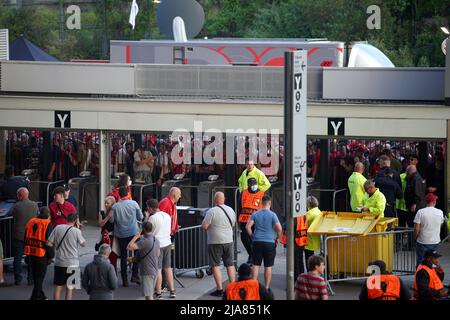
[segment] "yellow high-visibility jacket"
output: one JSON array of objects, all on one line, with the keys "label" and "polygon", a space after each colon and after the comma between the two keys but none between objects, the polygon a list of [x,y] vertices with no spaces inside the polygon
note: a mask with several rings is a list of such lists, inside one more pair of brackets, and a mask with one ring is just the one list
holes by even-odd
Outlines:
[{"label": "yellow high-visibility jacket", "polygon": [[357,206],[362,206],[365,193],[364,184],[367,180],[361,173],[357,172],[353,172],[351,176],[349,177],[348,182],[348,186],[350,193],[350,202],[352,211],[356,211]]},{"label": "yellow high-visibility jacket", "polygon": [[386,204],[386,199],[384,195],[380,192],[378,188],[377,188],[375,192],[370,196],[366,193],[364,198],[363,205],[364,207],[368,208],[370,213],[380,215],[380,217],[384,217],[384,212]]},{"label": "yellow high-visibility jacket", "polygon": [[247,181],[248,179],[254,177],[257,181],[258,185],[258,189],[259,189],[265,192],[270,188],[271,184],[265,175],[262,171],[255,167],[249,173],[247,176],[247,169],[244,170],[240,177],[238,181],[239,186],[239,190],[242,194],[242,191],[248,188]]}]

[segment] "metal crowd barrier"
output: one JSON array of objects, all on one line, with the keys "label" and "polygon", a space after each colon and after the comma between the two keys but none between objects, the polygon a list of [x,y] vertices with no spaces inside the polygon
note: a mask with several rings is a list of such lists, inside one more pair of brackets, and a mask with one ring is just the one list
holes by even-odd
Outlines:
[{"label": "metal crowd barrier", "polygon": [[14,226],[14,220],[12,216],[8,216],[10,217],[6,217],[0,218],[0,239],[2,243],[3,247],[4,258],[3,260],[4,262],[8,262],[13,261],[12,235]]},{"label": "metal crowd barrier", "polygon": [[414,234],[414,229],[406,229],[383,232],[370,233],[365,236],[351,236],[347,235],[331,236],[323,236],[325,263],[325,272],[324,277],[331,294],[334,295],[330,283],[335,282],[366,279],[368,276],[366,272],[369,262],[376,260],[382,260],[386,263],[387,271],[391,272],[399,276],[411,275],[415,274],[416,268],[416,256]]},{"label": "metal crowd barrier", "polygon": [[174,277],[179,284],[184,287],[181,281],[177,277],[188,272],[195,271],[197,278],[204,278],[204,270],[209,276],[211,273],[208,254],[207,239],[207,235],[206,230],[203,229],[201,225],[189,227],[181,228],[175,235],[174,243],[175,247],[173,258],[174,273]]}]

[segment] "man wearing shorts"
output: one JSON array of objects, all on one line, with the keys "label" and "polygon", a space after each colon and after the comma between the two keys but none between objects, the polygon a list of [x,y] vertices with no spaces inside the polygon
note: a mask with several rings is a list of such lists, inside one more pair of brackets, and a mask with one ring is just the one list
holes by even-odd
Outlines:
[{"label": "man wearing shorts", "polygon": [[234,248],[233,243],[233,229],[236,223],[236,214],[232,208],[224,204],[225,202],[225,197],[223,192],[216,192],[214,196],[214,202],[216,206],[208,210],[202,223],[202,227],[207,231],[207,239],[210,264],[216,284],[216,290],[211,293],[212,296],[222,297],[223,293],[220,265],[222,260],[227,271],[229,282],[234,282],[236,271],[233,259]]},{"label": "man wearing shorts", "polygon": [[53,298],[56,300],[60,300],[61,294],[63,287],[66,287],[66,300],[72,300],[73,288],[68,286],[68,279],[73,273],[75,268],[79,268],[78,246],[86,247],[86,242],[82,235],[81,230],[75,226],[78,220],[78,217],[76,213],[70,213],[67,217],[67,223],[58,225],[54,228],[47,241],[47,245],[51,247],[55,247],[54,293]]},{"label": "man wearing shorts", "polygon": [[[282,228],[277,216],[274,212],[270,210],[271,204],[271,196],[265,195],[262,200],[262,209],[253,213],[246,227],[248,234],[252,237],[253,243],[252,251],[253,253],[253,267],[252,271],[253,279],[257,280],[260,266],[264,260],[264,273],[265,287],[269,290],[273,267],[276,254],[276,247],[278,242],[282,236]],[[251,231],[254,225],[254,233]]]},{"label": "man wearing shorts", "polygon": [[[142,232],[138,232],[132,239],[126,248],[131,251],[137,250],[135,258],[138,260],[139,270],[141,278],[141,285],[145,299],[146,300],[153,300],[155,284],[158,273],[158,262],[160,254],[160,248],[159,241],[152,235],[153,227],[150,222],[147,221],[143,223]],[[137,240],[141,238],[141,241]]]},{"label": "man wearing shorts", "polygon": [[176,293],[174,285],[173,273],[171,263],[171,255],[172,245],[170,233],[171,233],[171,217],[166,213],[159,210],[159,202],[155,199],[151,199],[147,201],[148,212],[149,214],[148,221],[152,224],[153,230],[152,234],[160,241],[160,255],[158,263],[158,275],[156,283],[156,287],[155,298],[162,299],[162,270],[164,270],[164,274],[168,285],[170,298],[176,298]]}]

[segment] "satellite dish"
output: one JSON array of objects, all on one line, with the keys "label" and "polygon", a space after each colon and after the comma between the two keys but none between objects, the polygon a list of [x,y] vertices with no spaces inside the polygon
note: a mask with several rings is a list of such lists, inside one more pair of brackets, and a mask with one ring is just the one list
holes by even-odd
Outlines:
[{"label": "satellite dish", "polygon": [[184,23],[187,38],[193,38],[198,35],[204,25],[205,15],[202,7],[196,0],[165,0],[158,6],[157,15],[158,26],[159,26],[161,32],[165,34],[168,39],[174,39],[174,34],[175,32],[174,25],[180,26],[179,18],[175,24],[174,19],[178,17],[181,18]]},{"label": "satellite dish", "polygon": [[369,44],[355,44],[352,48],[349,59],[348,66],[349,68],[354,67],[387,67],[394,68],[394,65],[386,55],[377,48]]}]

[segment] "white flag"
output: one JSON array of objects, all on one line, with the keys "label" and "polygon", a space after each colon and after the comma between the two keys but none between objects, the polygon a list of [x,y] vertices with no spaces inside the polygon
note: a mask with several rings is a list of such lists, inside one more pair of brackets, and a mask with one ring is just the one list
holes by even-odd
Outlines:
[{"label": "white flag", "polygon": [[133,0],[131,7],[131,9],[129,19],[129,23],[132,25],[133,31],[135,27],[135,19],[139,11],[139,9],[136,0]]}]

